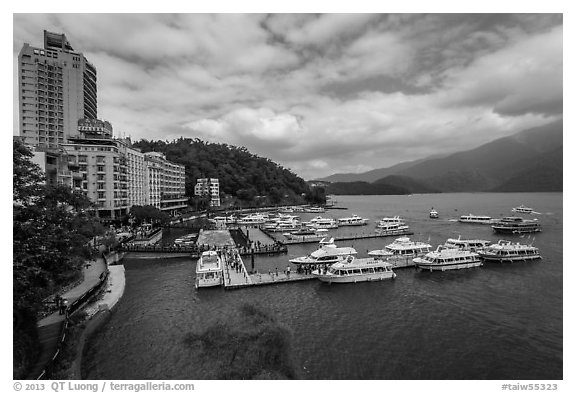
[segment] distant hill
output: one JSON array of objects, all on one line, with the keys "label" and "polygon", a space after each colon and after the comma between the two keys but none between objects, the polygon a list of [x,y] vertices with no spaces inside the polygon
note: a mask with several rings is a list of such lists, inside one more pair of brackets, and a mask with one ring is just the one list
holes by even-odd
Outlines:
[{"label": "distant hill", "polygon": [[[508,137],[501,138],[468,151],[456,153],[440,159],[428,160],[401,171],[396,174],[411,177],[417,180],[424,180],[433,186],[447,192],[486,191],[497,189],[512,178],[530,168],[534,171],[536,163],[548,162],[546,158],[549,153],[561,150],[563,145],[562,134],[563,125],[562,120],[539,127],[529,129]],[[528,181],[521,187],[516,185],[526,191],[554,191],[547,189],[546,183],[533,183]],[[562,172],[553,172],[554,166],[550,166],[546,172],[549,176],[562,178]]]},{"label": "distant hill", "polygon": [[422,159],[400,163],[390,167],[377,169],[362,173],[343,173],[331,175],[327,177],[319,179],[319,181],[340,182],[353,182],[357,181],[370,182],[374,182],[387,176],[395,174],[403,170],[411,167],[429,159],[440,157],[443,156],[433,156]]},{"label": "distant hill", "polygon": [[341,195],[404,195],[411,194],[410,190],[405,188],[387,184],[376,184],[364,182],[337,182],[329,184],[326,190],[326,194]]},{"label": "distant hill", "polygon": [[561,148],[551,152],[543,154],[537,162],[532,162],[531,165],[526,165],[526,169],[522,170],[495,188],[490,191],[497,192],[528,192],[536,190],[563,192],[563,152]]},{"label": "distant hill", "polygon": [[378,169],[359,174],[336,174],[321,180],[337,179],[341,181],[370,181],[396,187],[414,192],[436,192],[434,191],[424,191],[427,187],[442,192],[507,191],[535,192],[540,191],[562,191],[562,177],[563,121],[559,120],[545,125],[522,131],[511,136],[498,139],[470,150],[443,156],[430,157],[420,160],[402,163],[388,168]]},{"label": "distant hill", "polygon": [[418,181],[406,176],[391,175],[381,179],[376,180],[373,184],[386,184],[390,186],[394,186],[405,189],[409,191],[409,193],[437,193],[441,192],[439,189],[431,186],[422,181]]}]

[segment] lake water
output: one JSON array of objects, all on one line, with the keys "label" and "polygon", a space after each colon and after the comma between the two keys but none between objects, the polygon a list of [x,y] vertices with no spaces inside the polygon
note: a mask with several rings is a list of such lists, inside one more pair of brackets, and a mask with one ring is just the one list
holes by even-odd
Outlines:
[{"label": "lake water", "polygon": [[[563,353],[563,294],[562,193],[485,193],[463,194],[458,193],[403,196],[339,196],[334,199],[349,210],[329,210],[322,216],[341,217],[357,214],[371,220],[369,226],[339,228],[332,233],[373,232],[376,222],[384,216],[401,215],[414,232],[411,238],[430,242],[435,246],[458,235],[496,241],[502,238],[531,242],[541,250],[543,260],[510,264],[486,264],[480,268],[443,272],[426,272],[413,269],[399,269],[395,280],[342,285],[329,285],[315,280],[304,282],[227,291],[220,289],[194,290],[195,261],[185,259],[147,260],[125,260],[127,287],[110,320],[91,342],[84,365],[88,379],[202,379],[183,341],[188,332],[199,332],[211,324],[236,313],[240,305],[247,302],[258,304],[274,313],[278,320],[292,330],[294,350],[303,379],[562,379]],[[497,217],[512,215],[510,209],[521,204],[535,208],[544,230],[534,237],[495,236],[490,226],[457,223],[455,219],[467,213]],[[290,246],[288,255],[255,258],[255,267],[261,271],[286,268],[289,258],[307,254],[316,248],[316,244]],[[382,248],[393,241],[392,237],[338,242],[339,246],[355,246],[361,258],[369,250]],[[433,207],[440,213],[440,220],[428,219],[428,212]],[[167,242],[183,233],[176,230],[165,234]],[[315,214],[300,214],[303,221],[312,218]]]}]

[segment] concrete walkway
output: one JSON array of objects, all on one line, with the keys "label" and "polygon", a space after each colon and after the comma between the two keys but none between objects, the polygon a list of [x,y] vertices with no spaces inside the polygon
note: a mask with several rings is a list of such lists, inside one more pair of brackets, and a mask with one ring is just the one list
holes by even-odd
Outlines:
[{"label": "concrete walkway", "polygon": [[114,265],[109,267],[110,274],[109,274],[107,287],[103,296],[101,299],[91,304],[84,309],[89,317],[90,318],[100,310],[109,310],[114,307],[123,295],[125,287],[125,270],[124,265]]},{"label": "concrete walkway", "polygon": [[[78,285],[62,295],[62,297],[68,300],[68,304],[71,305],[76,300],[93,287],[100,281],[100,276],[106,269],[106,264],[102,258],[97,258],[95,262],[90,263],[83,271],[84,277],[83,281]],[[64,315],[59,315],[58,311],[53,313],[49,315],[38,322],[38,327],[41,327],[55,323],[64,321]]]},{"label": "concrete walkway", "polygon": [[[38,333],[38,337],[40,345],[40,354],[36,363],[26,379],[37,379],[53,357],[54,357],[59,343],[60,335],[65,319],[65,316],[56,311],[37,322]],[[100,280],[100,276],[106,269],[106,264],[102,258],[97,258],[95,262],[91,262],[83,271],[84,278],[82,282],[62,295],[62,297],[68,300],[68,304],[70,305],[85,293],[96,285]]]}]

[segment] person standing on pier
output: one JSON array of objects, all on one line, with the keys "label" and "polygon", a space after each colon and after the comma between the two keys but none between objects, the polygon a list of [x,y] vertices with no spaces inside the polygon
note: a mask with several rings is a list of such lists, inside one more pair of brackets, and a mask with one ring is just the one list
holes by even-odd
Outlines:
[{"label": "person standing on pier", "polygon": [[289,279],[290,277],[290,266],[288,265],[286,269],[286,274]]}]

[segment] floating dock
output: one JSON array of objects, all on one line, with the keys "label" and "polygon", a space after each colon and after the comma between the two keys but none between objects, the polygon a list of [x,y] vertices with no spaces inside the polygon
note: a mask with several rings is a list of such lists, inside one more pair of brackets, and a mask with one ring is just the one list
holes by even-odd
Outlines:
[{"label": "floating dock", "polygon": [[293,272],[288,273],[284,271],[278,271],[276,270],[265,273],[261,273],[249,274],[243,262],[241,256],[238,260],[239,266],[237,270],[227,261],[224,262],[224,285],[225,289],[238,289],[255,286],[277,284],[315,279],[316,277],[311,274],[304,274]]},{"label": "floating dock", "polygon": [[[224,288],[228,290],[239,289],[256,286],[268,285],[304,281],[316,279],[315,275],[299,273],[291,271],[289,272],[276,270],[267,272],[250,274],[247,270],[241,257],[238,257],[238,268],[235,269],[228,261],[223,260],[224,278]],[[394,269],[416,267],[411,259],[389,261]]]},{"label": "floating dock", "polygon": [[[333,237],[335,241],[354,240],[366,239],[375,238],[379,238],[395,236],[402,236],[413,235],[414,233],[410,231],[404,231],[406,232],[398,233],[380,234],[376,233],[366,234],[358,234],[338,236],[331,236],[327,234],[325,237],[329,238]],[[304,239],[291,239],[279,240],[284,244],[289,245],[293,244],[314,243],[318,243],[319,239],[314,238],[310,239],[302,238]]]}]

